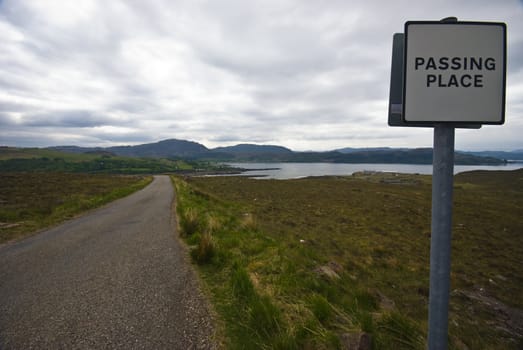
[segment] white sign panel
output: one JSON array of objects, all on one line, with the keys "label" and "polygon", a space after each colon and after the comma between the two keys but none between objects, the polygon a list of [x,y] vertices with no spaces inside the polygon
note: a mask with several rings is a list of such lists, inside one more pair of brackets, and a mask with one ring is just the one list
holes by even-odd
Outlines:
[{"label": "white sign panel", "polygon": [[480,22],[459,22],[455,23],[410,21],[405,24],[405,40],[403,116],[405,122],[420,123],[458,123],[503,124],[505,111],[506,61],[506,25],[502,23]]}]

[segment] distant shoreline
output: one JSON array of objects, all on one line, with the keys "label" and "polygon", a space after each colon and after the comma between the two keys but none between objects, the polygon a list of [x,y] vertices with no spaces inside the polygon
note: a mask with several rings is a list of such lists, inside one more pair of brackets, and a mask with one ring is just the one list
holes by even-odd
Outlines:
[{"label": "distant shoreline", "polygon": [[[360,172],[376,172],[406,174],[411,174],[432,175],[432,164],[389,164],[361,163],[357,164],[347,163],[298,163],[292,162],[266,163],[258,162],[254,163],[234,162],[222,163],[234,169],[239,173],[233,174],[225,174],[226,176],[237,175],[241,176],[271,179],[291,179],[315,176],[350,176],[355,173]],[[502,171],[516,170],[523,167],[523,163],[506,163],[498,165],[454,165],[454,174],[475,170]],[[214,174],[218,176],[221,174]]]}]

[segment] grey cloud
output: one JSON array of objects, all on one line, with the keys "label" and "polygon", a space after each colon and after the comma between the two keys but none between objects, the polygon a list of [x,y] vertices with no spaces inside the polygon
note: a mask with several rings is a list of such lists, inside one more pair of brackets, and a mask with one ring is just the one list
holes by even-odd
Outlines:
[{"label": "grey cloud", "polygon": [[146,114],[152,112],[160,108],[155,104],[154,99],[148,99],[144,96],[134,95],[134,94],[127,97],[129,98],[122,98],[118,101],[112,104],[107,108],[110,110],[123,112],[134,115],[139,114]]},{"label": "grey cloud", "polygon": [[365,132],[353,133],[349,133],[342,135],[337,135],[333,136],[327,135],[320,135],[320,134],[308,137],[311,140],[315,141],[334,140],[346,141],[355,140],[379,140],[399,138],[403,136],[394,136],[387,132],[376,132],[369,131]]},{"label": "grey cloud", "polygon": [[[4,92],[10,92],[18,94],[22,94],[28,92],[26,91],[31,90],[31,86],[29,81],[23,79],[21,77],[24,73],[22,71],[20,77],[14,74],[8,77],[9,76],[0,77],[0,89]],[[4,69],[10,69],[13,67],[7,64],[4,64]]]},{"label": "grey cloud", "polygon": [[18,146],[23,145],[23,147],[41,147],[44,145],[55,145],[53,138],[47,136],[40,133],[34,133],[36,134],[28,133],[21,133],[15,132],[5,133],[0,131],[0,145],[5,146]]},{"label": "grey cloud", "polygon": [[[22,112],[32,110],[34,109],[34,106],[29,105],[24,103],[8,101],[9,100],[1,100],[0,98],[0,112]],[[1,82],[0,85],[1,87]]]},{"label": "grey cloud", "polygon": [[251,143],[265,143],[271,141],[271,139],[266,137],[258,136],[259,137],[254,137],[236,134],[222,134],[220,135],[214,136],[209,139],[209,140],[213,142],[224,143],[240,143],[244,142]]},{"label": "grey cloud", "polygon": [[50,127],[73,128],[87,128],[111,124],[113,121],[109,118],[97,115],[89,111],[80,110],[74,111],[60,111],[37,114],[32,114],[24,116],[22,125],[30,127]]},{"label": "grey cloud", "polygon": [[15,124],[12,118],[6,113],[4,113],[0,112],[0,126],[4,127],[8,127],[11,126]]},{"label": "grey cloud", "polygon": [[[282,0],[277,2],[232,0],[196,2],[168,0],[65,3],[55,9],[52,4],[7,0],[0,3],[0,21],[19,36],[0,33],[6,44],[0,46],[0,122],[5,128],[2,138],[9,132],[20,137],[21,144],[29,144],[27,134],[44,142],[55,143],[54,133],[70,133],[70,140],[92,144],[147,142],[165,137],[178,137],[215,142],[278,142],[284,145],[289,140],[328,142],[340,144],[352,141],[375,146],[393,139],[407,144],[420,142],[416,132],[387,128],[386,119],[392,34],[403,30],[403,23],[409,19],[437,19],[452,14],[464,19],[506,19],[509,29],[509,90],[520,83],[510,77],[521,74],[523,60],[523,22],[520,3],[480,0],[447,0],[437,3],[422,0],[414,5],[407,1],[358,3],[336,0],[325,3]],[[520,106],[521,97],[510,94],[512,106]],[[520,108],[510,107],[511,114],[516,115]],[[92,9],[80,7],[94,4]]]},{"label": "grey cloud", "polygon": [[159,141],[154,137],[147,135],[142,134],[144,133],[138,132],[130,132],[132,133],[127,133],[119,135],[117,134],[112,134],[108,135],[107,133],[94,133],[90,134],[90,136],[99,140],[99,142],[113,142],[121,144],[130,144],[147,143],[155,141]]}]

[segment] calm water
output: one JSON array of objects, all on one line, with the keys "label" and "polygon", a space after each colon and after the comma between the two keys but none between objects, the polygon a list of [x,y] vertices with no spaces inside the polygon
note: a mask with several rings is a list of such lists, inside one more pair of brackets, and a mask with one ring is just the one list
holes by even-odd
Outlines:
[{"label": "calm water", "polygon": [[[341,175],[350,175],[355,172],[364,171],[376,171],[406,173],[432,174],[432,165],[400,164],[351,164],[329,163],[226,163],[231,166],[254,170],[247,171],[242,175],[254,177],[262,177],[265,179],[288,179],[312,176]],[[455,174],[462,172],[474,170],[513,170],[523,168],[523,163],[514,163],[514,164],[495,166],[469,166],[457,165],[453,168]],[[269,167],[273,170],[255,170],[258,169],[268,169]]]}]

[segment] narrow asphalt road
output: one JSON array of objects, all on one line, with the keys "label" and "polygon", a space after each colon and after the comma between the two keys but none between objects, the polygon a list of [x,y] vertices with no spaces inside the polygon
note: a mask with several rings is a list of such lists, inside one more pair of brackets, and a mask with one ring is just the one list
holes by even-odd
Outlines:
[{"label": "narrow asphalt road", "polygon": [[168,176],[158,176],[147,188],[98,210],[20,242],[0,247],[0,349],[214,349],[211,338],[213,329],[207,306],[199,291],[197,279],[175,235],[171,209],[173,189]]}]

